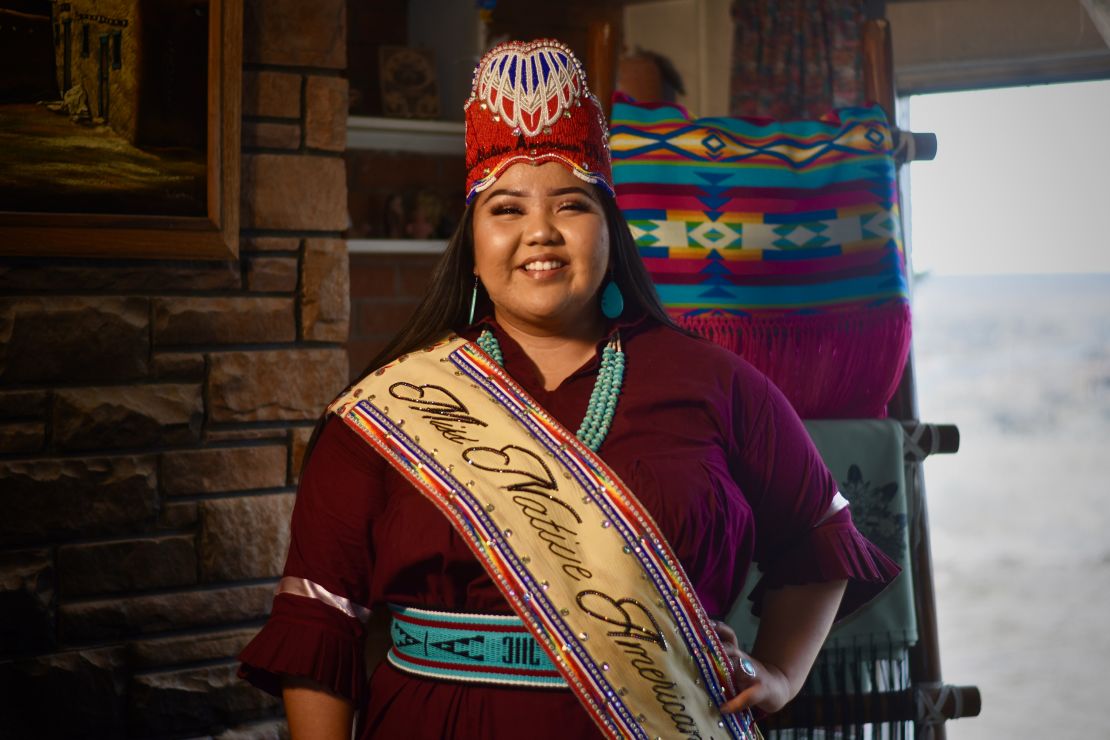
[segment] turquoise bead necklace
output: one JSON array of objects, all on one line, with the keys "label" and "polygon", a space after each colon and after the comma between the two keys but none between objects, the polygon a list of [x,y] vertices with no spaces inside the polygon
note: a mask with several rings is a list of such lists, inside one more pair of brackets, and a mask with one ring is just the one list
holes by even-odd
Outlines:
[{"label": "turquoise bead necklace", "polygon": [[[614,334],[602,351],[601,365],[588,405],[586,414],[575,436],[592,451],[597,452],[607,435],[613,420],[618,399],[621,391],[625,366],[625,356],[621,346],[619,334]],[[504,365],[503,355],[497,339],[489,329],[484,329],[476,340],[479,347],[494,359],[500,366]]]}]

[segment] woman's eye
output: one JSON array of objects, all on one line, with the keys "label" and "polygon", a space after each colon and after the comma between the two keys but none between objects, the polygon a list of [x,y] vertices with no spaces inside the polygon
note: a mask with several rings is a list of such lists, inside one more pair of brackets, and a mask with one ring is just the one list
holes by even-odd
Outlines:
[{"label": "woman's eye", "polygon": [[583,211],[589,211],[590,207],[588,203],[577,201],[569,201],[559,206],[560,210]]},{"label": "woman's eye", "polygon": [[495,215],[513,215],[520,214],[522,211],[518,206],[510,204],[497,204],[491,207],[491,212]]}]

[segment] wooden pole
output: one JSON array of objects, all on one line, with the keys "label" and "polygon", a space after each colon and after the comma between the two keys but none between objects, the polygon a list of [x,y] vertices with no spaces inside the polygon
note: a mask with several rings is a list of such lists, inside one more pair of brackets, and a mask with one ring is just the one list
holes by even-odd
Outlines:
[{"label": "wooden pole", "polygon": [[867,101],[880,104],[892,129],[895,124],[896,95],[893,74],[893,55],[889,20],[884,19],[872,19],[864,22],[861,44],[861,51],[863,58],[864,86],[865,97]]},{"label": "wooden pole", "polygon": [[606,119],[610,119],[611,103],[615,80],[614,48],[615,38],[613,23],[608,20],[591,20],[588,25],[587,34],[587,48],[586,71],[590,88],[601,104]]}]

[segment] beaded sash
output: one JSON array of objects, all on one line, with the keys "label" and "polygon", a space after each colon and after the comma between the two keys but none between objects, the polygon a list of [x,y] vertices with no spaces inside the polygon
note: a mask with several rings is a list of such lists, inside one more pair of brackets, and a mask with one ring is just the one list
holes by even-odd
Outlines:
[{"label": "beaded sash", "polygon": [[381,454],[448,518],[603,733],[610,738],[696,737],[753,739],[761,737],[749,712],[724,715],[718,709],[734,692],[722,647],[683,570],[649,514],[609,468],[539,406],[486,353],[462,338],[452,337],[401,358],[360,381],[329,408]]}]

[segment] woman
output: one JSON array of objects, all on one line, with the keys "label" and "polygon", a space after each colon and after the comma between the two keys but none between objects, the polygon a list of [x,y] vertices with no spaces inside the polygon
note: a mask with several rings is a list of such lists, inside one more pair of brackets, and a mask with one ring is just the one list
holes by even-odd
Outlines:
[{"label": "woman", "polygon": [[[695,734],[714,720],[734,737],[748,736],[743,711],[776,712],[798,692],[837,613],[844,614],[876,594],[898,569],[856,531],[836,487],[787,401],[760,373],[733,354],[675,329],[660,306],[614,198],[604,119],[572,52],[556,42],[504,43],[482,58],[467,107],[468,208],[433,277],[431,293],[367,375],[334,404],[306,461],[292,521],[290,552],[268,624],[243,653],[243,676],[267,690],[282,691],[293,737],[348,737],[357,712],[357,738],[517,737],[556,738],[627,734]],[[754,559],[766,574],[755,596],[763,624],[749,654],[720,620],[735,599]],[[392,651],[367,682],[363,672],[366,625],[371,610],[392,612]],[[527,446],[548,432],[556,442],[534,453]],[[581,482],[580,469],[601,476]]]}]

